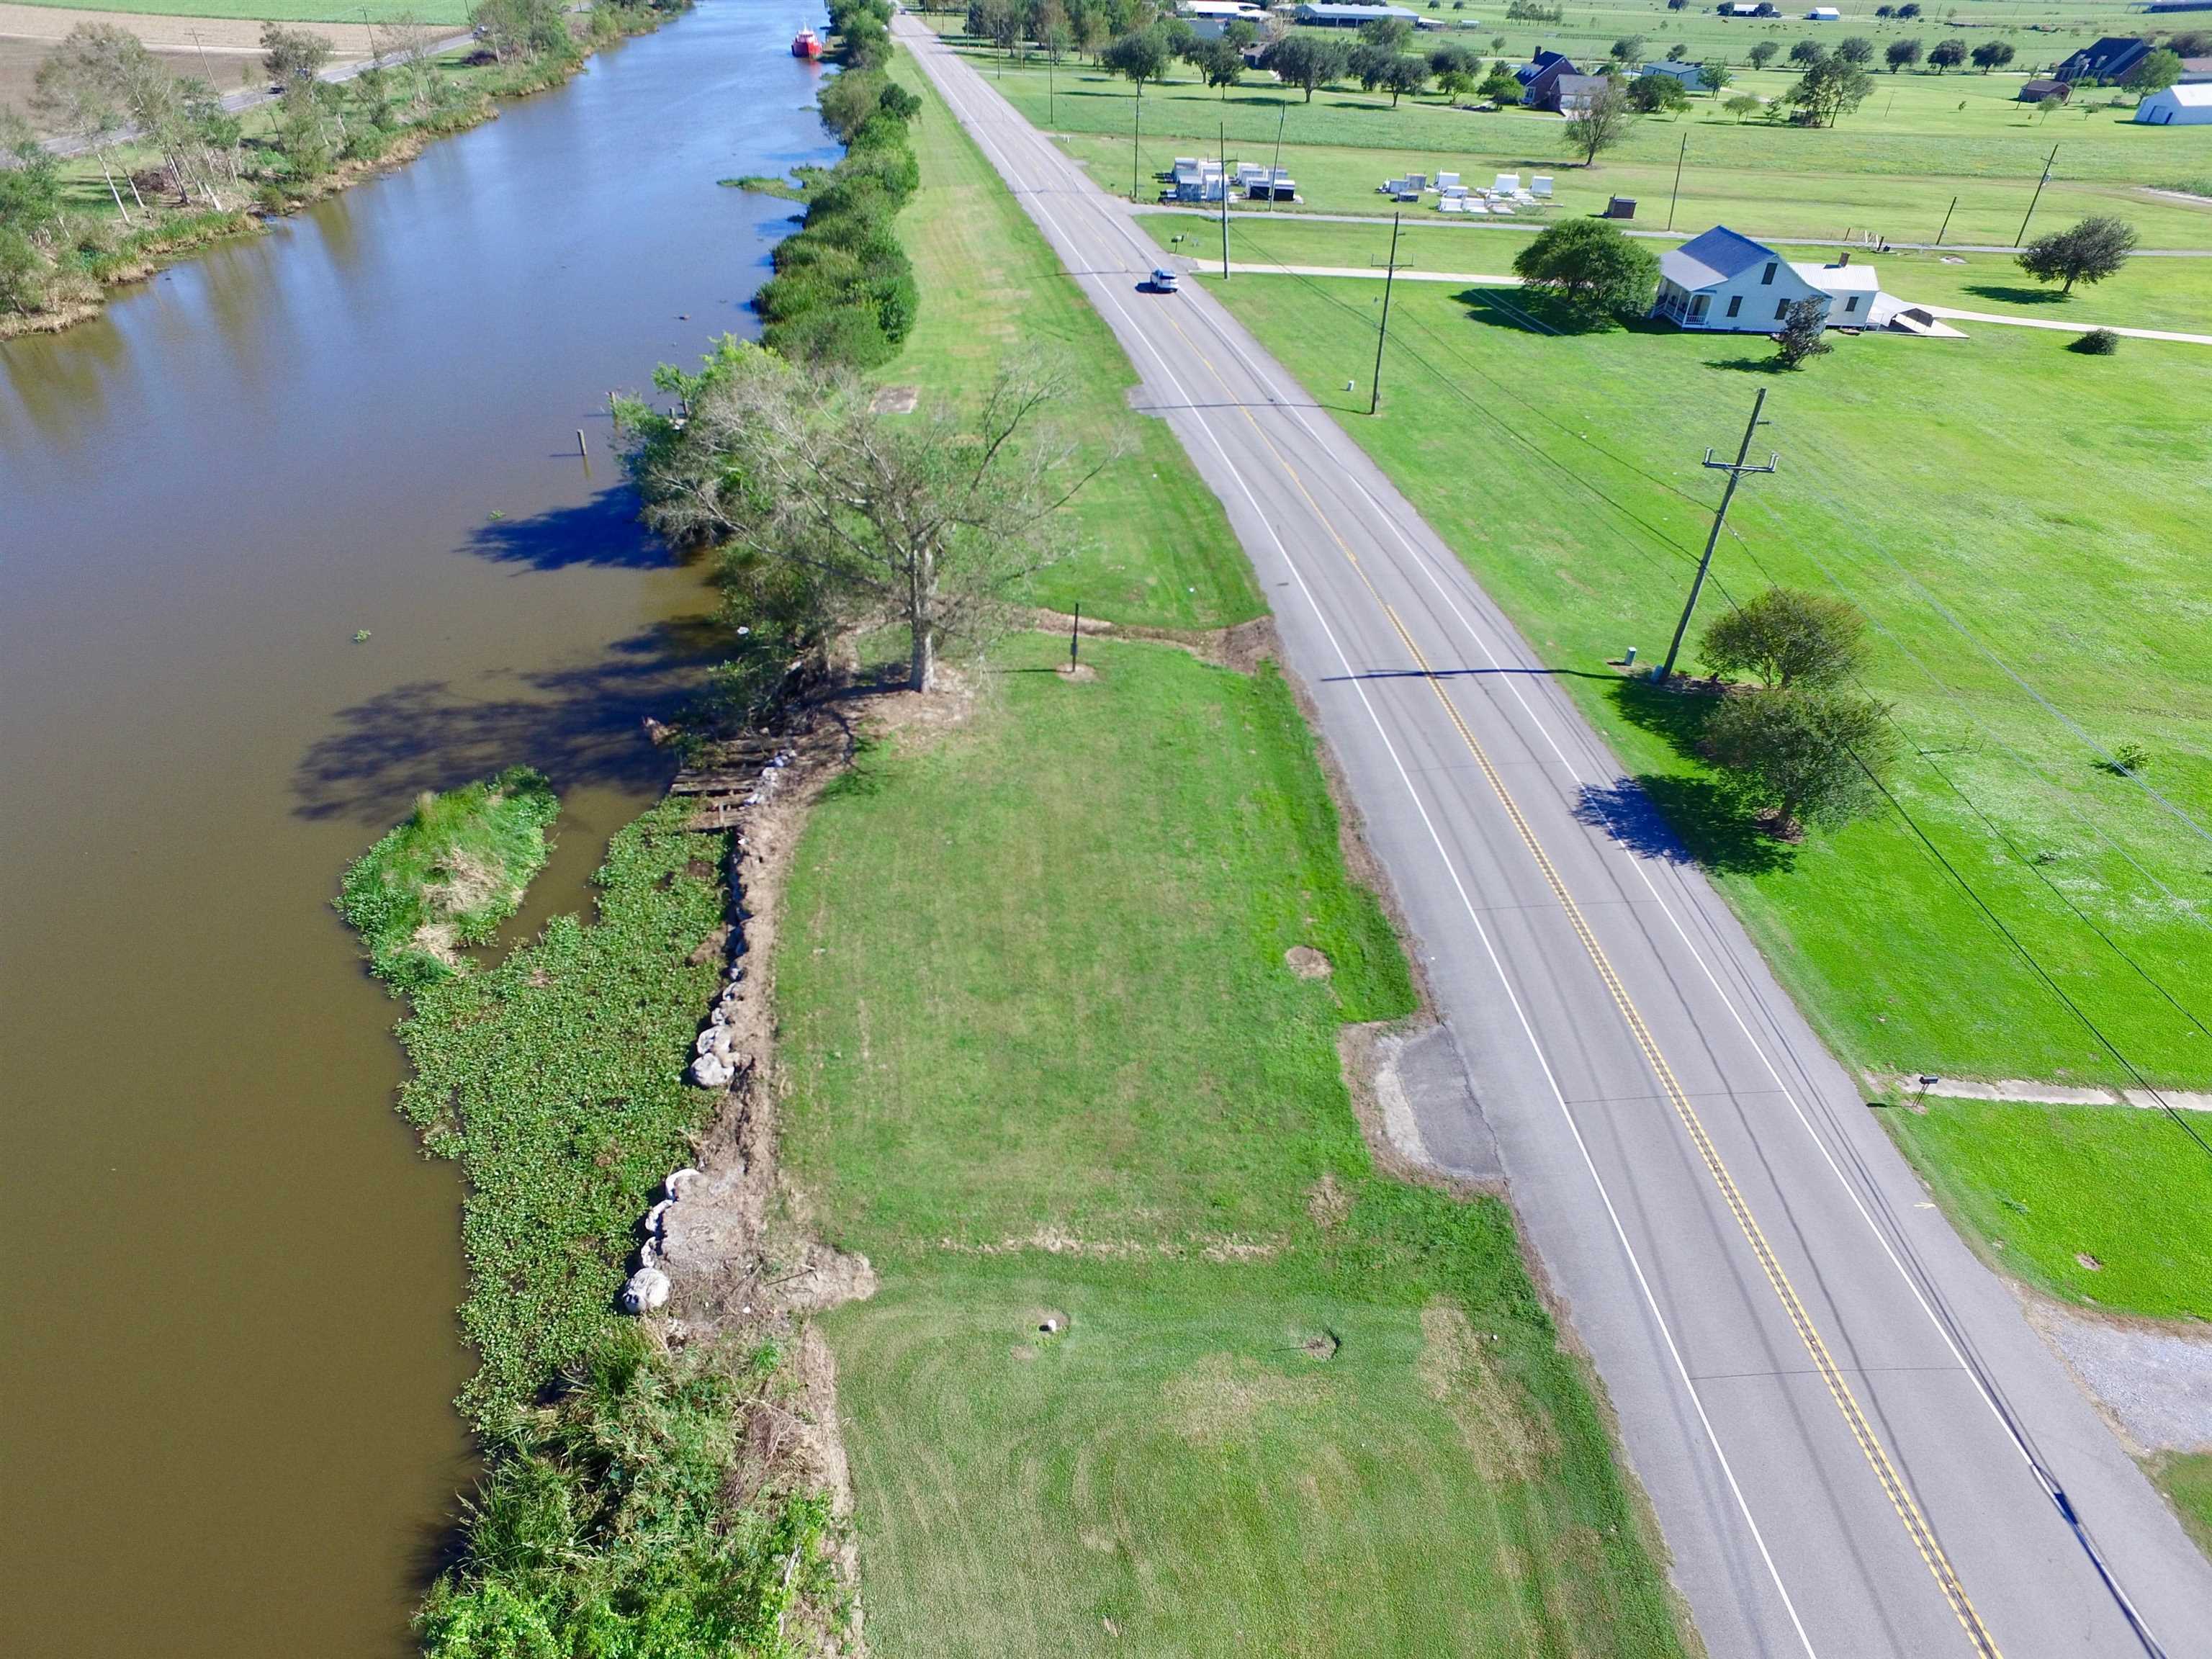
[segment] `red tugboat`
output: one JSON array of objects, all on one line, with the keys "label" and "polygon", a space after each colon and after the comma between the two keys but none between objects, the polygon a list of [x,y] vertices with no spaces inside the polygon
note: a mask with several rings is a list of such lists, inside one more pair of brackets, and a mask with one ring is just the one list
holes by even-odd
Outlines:
[{"label": "red tugboat", "polygon": [[823,54],[823,42],[811,27],[802,27],[793,40],[790,49],[793,57],[810,61],[818,61]]}]

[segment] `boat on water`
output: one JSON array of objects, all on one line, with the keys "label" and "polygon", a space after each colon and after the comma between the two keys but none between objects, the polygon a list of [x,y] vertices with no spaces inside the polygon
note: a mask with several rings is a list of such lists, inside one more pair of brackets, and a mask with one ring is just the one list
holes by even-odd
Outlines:
[{"label": "boat on water", "polygon": [[811,61],[819,60],[823,54],[823,44],[820,38],[811,27],[802,27],[791,42],[791,52],[793,57]]}]

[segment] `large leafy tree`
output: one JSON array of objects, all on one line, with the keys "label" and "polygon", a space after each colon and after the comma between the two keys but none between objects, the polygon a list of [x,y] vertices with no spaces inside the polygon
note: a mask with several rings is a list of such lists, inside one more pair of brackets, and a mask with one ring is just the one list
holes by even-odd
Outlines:
[{"label": "large leafy tree", "polygon": [[1978,44],[1972,51],[1971,62],[1986,74],[2011,62],[2017,52],[2012,43],[2003,40],[1990,40]]},{"label": "large leafy tree", "polygon": [[1098,60],[1102,67],[1131,80],[1140,89],[1146,82],[1163,80],[1171,59],[1166,42],[1158,33],[1149,29],[1128,33],[1114,39],[1099,53]]},{"label": "large leafy tree", "polygon": [[2137,232],[2128,222],[2111,216],[2092,216],[2069,228],[2039,238],[2017,256],[2017,263],[2025,272],[2039,282],[2063,282],[2062,292],[2069,293],[2076,282],[2093,284],[2118,272],[2138,242]]},{"label": "large leafy tree", "polygon": [[2161,47],[2148,53],[2130,71],[2124,82],[2124,88],[2142,96],[2156,93],[2177,83],[2184,71],[2183,60],[2174,51]]},{"label": "large leafy tree", "polygon": [[1952,38],[1939,42],[1928,54],[1928,60],[1940,73],[1960,65],[1967,59],[1967,45],[1962,39]]},{"label": "large leafy tree", "polygon": [[623,410],[647,522],[673,542],[717,546],[738,564],[780,571],[805,586],[822,627],[901,626],[910,636],[909,685],[932,690],[946,646],[985,640],[1030,578],[1066,552],[1066,506],[1113,454],[1079,469],[1073,449],[1045,417],[1061,388],[1052,378],[1025,368],[1002,372],[972,414],[940,407],[896,417],[874,412],[870,387],[846,370],[799,368],[759,346],[727,341],[702,374],[677,380],[690,414],[680,425],[632,404]]},{"label": "large leafy tree", "polygon": [[1864,100],[1873,87],[1865,70],[1840,58],[1828,58],[1812,64],[1784,97],[1813,125],[1832,127],[1842,115],[1855,110]]},{"label": "large leafy tree", "polygon": [[1315,89],[1345,77],[1349,69],[1351,49],[1345,41],[1314,35],[1291,33],[1275,43],[1266,54],[1265,66],[1274,72],[1284,83],[1302,87],[1305,101],[1310,102]]},{"label": "large leafy tree", "polygon": [[1514,270],[1528,287],[1558,295],[1583,320],[1594,325],[1609,317],[1637,315],[1649,310],[1656,287],[1659,260],[1650,250],[1623,235],[1613,224],[1599,218],[1568,219],[1541,232],[1515,256]]},{"label": "large leafy tree", "polygon": [[1793,836],[1805,822],[1838,825],[1875,811],[1881,799],[1880,781],[1894,763],[1896,745],[1885,705],[1832,687],[1805,686],[1732,695],[1723,699],[1705,728],[1705,753],[1770,806],[1765,820],[1775,832]]},{"label": "large leafy tree", "polygon": [[1853,605],[1836,597],[1775,586],[1717,617],[1704,631],[1702,653],[1705,662],[1717,676],[1753,674],[1769,688],[1829,684],[1847,678],[1861,665],[1867,653],[1865,619]]},{"label": "large leafy tree", "polygon": [[1917,64],[1923,58],[1924,50],[1922,41],[1917,38],[1893,40],[1885,50],[1885,59],[1891,73],[1895,74]]}]

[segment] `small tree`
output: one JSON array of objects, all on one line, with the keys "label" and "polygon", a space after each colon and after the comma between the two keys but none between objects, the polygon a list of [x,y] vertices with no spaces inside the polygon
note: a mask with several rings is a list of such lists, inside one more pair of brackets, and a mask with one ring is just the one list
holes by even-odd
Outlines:
[{"label": "small tree", "polygon": [[1801,368],[1807,360],[1833,349],[1826,337],[1825,300],[1809,297],[1792,302],[1784,314],[1782,326],[1776,334],[1777,360],[1783,369],[1794,371]]},{"label": "small tree", "polygon": [[1239,83],[1246,65],[1241,49],[1224,38],[1200,43],[1194,61],[1207,86],[1219,88],[1224,100],[1228,88]]},{"label": "small tree", "polygon": [[2017,256],[2017,264],[2027,275],[2040,282],[2061,281],[2067,294],[2077,282],[2094,284],[2119,271],[2137,244],[2137,233],[2128,222],[2111,216],[2093,216],[2069,228],[2039,238]]},{"label": "small tree", "polygon": [[1759,112],[1762,106],[1761,100],[1754,95],[1740,94],[1727,100],[1723,107],[1735,116],[1740,125],[1751,115]]},{"label": "small tree", "polygon": [[1524,94],[1524,89],[1510,66],[1502,59],[1492,63],[1480,89],[1481,97],[1504,106],[1520,103]]},{"label": "small tree", "polygon": [[1264,63],[1284,82],[1303,88],[1305,101],[1310,102],[1316,88],[1342,79],[1349,70],[1350,49],[1346,43],[1337,40],[1293,33],[1280,39],[1267,52]]},{"label": "small tree", "polygon": [[1057,64],[1074,44],[1075,33],[1060,0],[1041,0],[1032,15],[1031,30],[1034,38],[1045,52],[1049,62]]},{"label": "small tree", "polygon": [[1434,48],[1429,54],[1428,64],[1442,91],[1452,97],[1464,96],[1474,89],[1483,67],[1480,57],[1462,43],[1450,42]]},{"label": "small tree", "polygon": [[1556,295],[1588,325],[1600,323],[1608,317],[1640,315],[1650,309],[1656,287],[1659,269],[1656,256],[1605,220],[1585,217],[1567,220],[1544,230],[1515,255],[1514,270],[1528,287]]},{"label": "small tree", "polygon": [[1763,70],[1771,64],[1779,52],[1778,45],[1771,40],[1759,40],[1748,50],[1748,60],[1755,69]]},{"label": "small tree", "polygon": [[1666,55],[1667,62],[1680,62],[1686,60],[1687,57],[1686,43],[1677,42],[1670,45]]},{"label": "small tree", "polygon": [[[132,48],[145,50],[134,34],[110,24],[80,24],[72,28],[37,70],[30,106],[59,129],[78,136],[93,154],[123,222],[132,222],[107,157],[126,124],[125,61]],[[144,204],[132,184],[133,199],[143,211]]]},{"label": "small tree", "polygon": [[333,44],[325,37],[309,30],[289,28],[276,23],[264,24],[259,40],[264,51],[263,65],[271,82],[289,92],[307,85],[318,79],[333,57]]},{"label": "small tree", "polygon": [[1885,57],[1890,72],[1893,75],[1917,64],[1922,59],[1924,50],[1922,41],[1917,38],[1895,40],[1886,49]]},{"label": "small tree", "polygon": [[1638,76],[1629,83],[1628,94],[1632,107],[1639,113],[1676,113],[1688,107],[1688,94],[1678,76],[1656,72]]},{"label": "small tree", "polygon": [[1953,38],[1939,42],[1928,54],[1928,62],[1941,73],[1959,66],[1966,61],[1967,54],[1966,43],[1961,39]]},{"label": "small tree", "polygon": [[1844,61],[1863,66],[1871,63],[1875,54],[1875,42],[1868,37],[1853,35],[1845,38],[1838,44],[1838,53]]},{"label": "small tree", "polygon": [[1863,663],[1867,653],[1865,619],[1855,607],[1840,599],[1777,586],[1768,588],[1745,605],[1720,616],[1705,629],[1702,653],[1705,664],[1718,677],[1753,673],[1768,688],[1829,684],[1849,677]]},{"label": "small tree", "polygon": [[1792,64],[1808,68],[1827,60],[1830,54],[1823,43],[1808,37],[1796,42],[1790,48],[1789,59]]},{"label": "small tree", "polygon": [[2124,88],[2142,96],[2160,92],[2177,83],[2184,71],[2182,58],[2175,52],[2164,47],[2148,53],[2130,71],[2123,82]]},{"label": "small tree", "polygon": [[2099,328],[2088,331],[2069,345],[2069,349],[2083,355],[2108,356],[2117,354],[2121,337],[2110,329]]},{"label": "small tree", "polygon": [[1626,90],[1617,79],[1603,79],[1586,94],[1580,108],[1565,121],[1565,132],[1571,145],[1583,153],[1585,166],[1594,166],[1596,155],[1624,141],[1636,119]]},{"label": "small tree", "polygon": [[1403,50],[1413,34],[1413,25],[1402,17],[1383,17],[1364,22],[1359,26],[1358,35],[1363,43],[1389,53],[1395,53]]},{"label": "small tree", "polygon": [[1917,18],[1922,15],[1922,6],[1909,0],[1907,3],[1898,6],[1895,15],[1898,19],[1906,21]]},{"label": "small tree", "polygon": [[1734,81],[1733,73],[1725,63],[1713,59],[1698,65],[1698,73],[1705,89],[1715,99]]},{"label": "small tree", "polygon": [[1894,763],[1897,747],[1886,705],[1840,690],[1812,686],[1732,695],[1722,699],[1706,728],[1705,744],[1708,757],[1771,804],[1764,820],[1773,833],[1794,838],[1806,822],[1838,826],[1876,810],[1881,799],[1880,782]]},{"label": "small tree", "polygon": [[1418,94],[1425,86],[1430,77],[1429,64],[1423,58],[1408,53],[1400,53],[1392,58],[1385,66],[1379,87],[1391,94],[1392,107],[1396,107],[1401,95],[1409,93]]},{"label": "small tree", "polygon": [[1143,83],[1159,81],[1164,76],[1170,60],[1165,42],[1157,32],[1146,30],[1128,33],[1112,40],[1099,54],[1098,62],[1110,72],[1131,79],[1140,93]]},{"label": "small tree", "polygon": [[1615,61],[1624,64],[1632,62],[1642,55],[1647,39],[1640,34],[1632,34],[1618,38],[1613,42],[1609,56]]},{"label": "small tree", "polygon": [[1842,114],[1856,109],[1871,90],[1871,81],[1863,68],[1835,57],[1814,64],[1784,97],[1813,125],[1832,127]]},{"label": "small tree", "polygon": [[2002,40],[1990,40],[1977,45],[1972,51],[1971,60],[1975,66],[1980,68],[1985,75],[2011,62],[2015,55],[2015,49],[2010,42]]}]

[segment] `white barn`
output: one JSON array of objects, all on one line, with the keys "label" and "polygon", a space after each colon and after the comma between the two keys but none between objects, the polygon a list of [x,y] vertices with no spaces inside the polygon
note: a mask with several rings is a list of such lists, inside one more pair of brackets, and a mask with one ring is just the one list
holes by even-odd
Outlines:
[{"label": "white barn", "polygon": [[2138,123],[2151,125],[2212,125],[2212,82],[2180,83],[2141,99],[2133,118]]},{"label": "white barn", "polygon": [[1829,326],[1882,327],[1896,305],[1881,292],[1878,276],[1870,265],[1852,264],[1848,251],[1833,264],[1788,261],[1774,250],[1723,227],[1716,227],[1661,256],[1662,279],[1651,315],[1692,330],[1765,333],[1778,332],[1791,304],[1808,298],[1826,301],[1825,320]]}]

